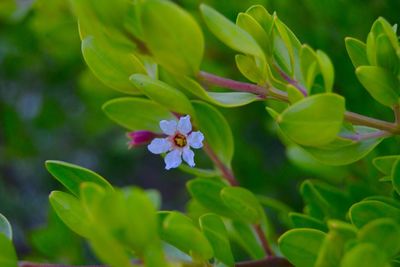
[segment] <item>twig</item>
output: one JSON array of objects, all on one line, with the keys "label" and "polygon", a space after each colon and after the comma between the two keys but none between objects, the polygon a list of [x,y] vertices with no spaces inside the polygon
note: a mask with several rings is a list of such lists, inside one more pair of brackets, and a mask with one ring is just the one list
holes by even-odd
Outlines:
[{"label": "twig", "polygon": [[[274,98],[284,102],[289,102],[288,98],[287,93],[278,89],[271,87],[267,88],[253,84],[241,82],[239,82],[226,78],[219,77],[202,71],[199,75],[202,80],[208,83],[231,89],[236,91],[251,92],[257,94],[261,97],[267,98]],[[360,125],[372,127],[378,129],[389,132],[393,134],[400,134],[400,126],[395,123],[393,123],[373,118],[349,111],[346,111],[344,115],[346,121],[350,122],[355,125]],[[259,93],[263,91],[267,93],[264,95]],[[400,107],[398,115],[400,118]]]},{"label": "twig", "polygon": [[280,257],[273,256],[264,259],[252,261],[238,262],[240,263],[235,264],[235,267],[293,267],[293,265],[285,259]]}]

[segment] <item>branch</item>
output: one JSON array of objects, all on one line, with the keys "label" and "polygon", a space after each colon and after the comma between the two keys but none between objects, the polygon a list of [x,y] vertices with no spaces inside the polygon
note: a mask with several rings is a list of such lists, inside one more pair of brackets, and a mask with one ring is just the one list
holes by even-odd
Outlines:
[{"label": "branch", "polygon": [[272,256],[274,257],[269,257],[261,260],[249,261],[240,262],[235,264],[235,267],[293,267],[293,265],[285,259],[280,257],[278,257]]},{"label": "branch", "polygon": [[[272,87],[268,88],[253,84],[243,82],[239,82],[229,79],[216,76],[202,71],[199,74],[200,79],[211,85],[215,85],[231,89],[237,91],[248,92],[256,94],[263,98],[263,99],[272,98],[285,102],[289,102],[289,100],[286,92],[280,90]],[[373,118],[349,111],[345,111],[345,120],[355,125],[361,125],[371,127],[392,133],[393,134],[400,134],[400,126],[395,123],[393,123]],[[264,94],[259,93],[264,91]],[[399,111],[399,118],[400,116],[400,109]]]}]

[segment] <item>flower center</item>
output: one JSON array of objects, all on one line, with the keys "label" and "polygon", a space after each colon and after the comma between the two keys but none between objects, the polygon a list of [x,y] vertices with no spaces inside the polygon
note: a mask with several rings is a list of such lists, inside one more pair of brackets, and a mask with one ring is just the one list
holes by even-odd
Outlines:
[{"label": "flower center", "polygon": [[179,133],[175,135],[173,139],[174,143],[177,147],[185,147],[187,145],[187,141],[186,136],[185,136],[182,134]]}]

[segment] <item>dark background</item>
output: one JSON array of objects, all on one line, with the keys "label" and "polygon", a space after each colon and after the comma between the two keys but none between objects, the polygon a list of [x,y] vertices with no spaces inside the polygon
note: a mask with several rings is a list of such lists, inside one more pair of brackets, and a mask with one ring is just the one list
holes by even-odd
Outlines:
[{"label": "dark background", "polygon": [[[161,158],[150,154],[144,147],[128,151],[125,131],[108,120],[100,109],[105,101],[121,94],[105,87],[87,70],[80,51],[80,43],[76,22],[70,11],[67,0],[48,0],[26,1],[0,0],[0,211],[11,221],[14,231],[14,242],[20,255],[24,257],[78,263],[82,262],[85,249],[80,239],[73,235],[49,212],[48,195],[51,190],[63,189],[45,170],[44,161],[48,159],[63,160],[89,168],[99,173],[117,186],[134,184],[146,188],[157,188],[163,196],[163,209],[183,209],[188,197],[183,185],[191,176],[176,170],[166,172]],[[334,62],[336,74],[335,91],[345,96],[349,110],[389,120],[393,119],[390,111],[372,100],[355,78],[354,71],[345,49],[344,38],[349,35],[364,40],[374,20],[379,16],[383,16],[392,24],[399,22],[400,0],[360,0],[356,1],[334,0],[299,0],[230,1],[226,0],[188,1],[175,1],[191,12],[203,26],[206,39],[206,52],[203,68],[218,74],[240,80],[244,80],[235,67],[234,58],[235,53],[213,37],[201,21],[198,11],[200,1],[209,4],[234,21],[238,12],[243,12],[250,6],[257,3],[265,6],[271,13],[275,10],[280,18],[289,26],[302,42],[325,51]],[[373,182],[367,190],[372,190],[377,174],[366,163],[372,156],[345,168],[331,168],[321,165],[321,171],[308,171],[291,163],[286,154],[285,149],[276,136],[272,122],[261,103],[234,109],[221,109],[231,125],[235,139],[235,154],[233,168],[242,185],[258,193],[278,199],[298,210],[303,208],[297,187],[305,178],[319,178],[342,187],[349,180],[359,179]],[[398,146],[397,140],[384,142],[372,155],[396,153]]]}]

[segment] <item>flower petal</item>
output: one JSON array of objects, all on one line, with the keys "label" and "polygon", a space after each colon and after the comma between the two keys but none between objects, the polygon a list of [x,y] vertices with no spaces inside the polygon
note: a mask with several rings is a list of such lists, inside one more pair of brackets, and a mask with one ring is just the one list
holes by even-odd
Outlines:
[{"label": "flower petal", "polygon": [[164,133],[168,135],[172,135],[176,132],[177,128],[177,122],[173,120],[161,120],[159,124],[160,127],[163,132]]},{"label": "flower petal", "polygon": [[167,170],[178,167],[182,162],[181,156],[182,152],[180,150],[176,149],[174,149],[165,156],[164,160],[166,165],[165,168]]},{"label": "flower petal", "polygon": [[172,144],[171,143],[167,138],[156,138],[147,146],[149,151],[154,154],[160,154],[168,151],[172,148]]},{"label": "flower petal", "polygon": [[195,166],[194,157],[194,152],[189,148],[187,147],[183,149],[183,153],[182,156],[184,161],[188,163],[187,164],[191,167],[193,167]]},{"label": "flower petal", "polygon": [[203,145],[204,135],[199,131],[195,131],[197,132],[192,132],[188,137],[188,145],[192,147],[197,149],[202,147]]},{"label": "flower petal", "polygon": [[184,134],[188,134],[192,129],[192,125],[190,120],[190,116],[188,115],[184,117],[182,117],[180,118],[177,126],[177,130],[181,133]]}]

